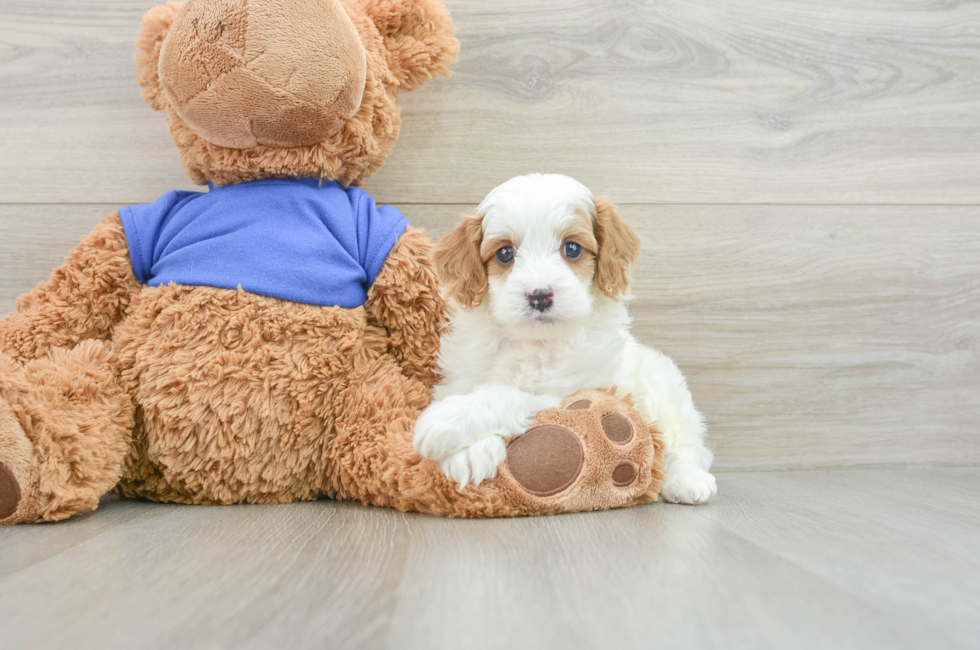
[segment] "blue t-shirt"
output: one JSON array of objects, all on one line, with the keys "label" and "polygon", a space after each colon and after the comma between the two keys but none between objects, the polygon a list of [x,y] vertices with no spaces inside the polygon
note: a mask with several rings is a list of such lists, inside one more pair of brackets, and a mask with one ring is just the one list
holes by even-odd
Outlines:
[{"label": "blue t-shirt", "polygon": [[305,178],[261,180],[226,186],[211,186],[209,192],[171,191],[153,203],[130,206],[120,211],[135,275],[144,285],[157,286],[170,283],[244,290],[265,296],[320,306],[358,307],[365,303],[367,295],[389,252],[410,222],[393,206],[377,207],[373,198],[361,189]]}]

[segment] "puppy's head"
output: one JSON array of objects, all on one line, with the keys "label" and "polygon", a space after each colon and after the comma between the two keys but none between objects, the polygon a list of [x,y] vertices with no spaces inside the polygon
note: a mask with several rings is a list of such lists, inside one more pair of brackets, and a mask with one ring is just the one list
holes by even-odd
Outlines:
[{"label": "puppy's head", "polygon": [[618,301],[629,290],[630,270],[638,255],[639,239],[621,219],[612,203],[592,195],[586,187],[567,176],[534,174],[514,178],[491,191],[473,214],[465,215],[456,229],[441,240],[432,253],[445,291],[463,309],[472,309],[486,301],[491,318],[504,325],[540,329],[579,322],[591,315],[597,298],[602,295]]}]

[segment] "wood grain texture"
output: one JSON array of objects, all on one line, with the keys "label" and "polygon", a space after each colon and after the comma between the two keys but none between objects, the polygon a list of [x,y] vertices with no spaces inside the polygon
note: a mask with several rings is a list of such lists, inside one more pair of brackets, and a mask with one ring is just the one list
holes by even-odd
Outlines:
[{"label": "wood grain texture", "polygon": [[[404,133],[393,157],[367,186],[380,200],[403,203],[477,202],[489,187],[518,173],[547,170],[567,173],[623,203],[979,203],[980,192],[980,3],[925,0],[830,0],[711,0],[701,1],[569,0],[564,2],[449,0],[463,48],[452,79],[441,79],[404,97]],[[140,18],[155,0],[6,0],[0,7],[0,202],[138,202],[156,199],[161,189],[188,186],[162,117],[142,105],[134,79],[133,44]]]},{"label": "wood grain texture", "polygon": [[[635,273],[634,331],[640,339],[672,356],[688,376],[696,402],[707,417],[719,469],[737,469],[912,464],[980,464],[980,207],[930,207],[622,206],[623,217],[640,232],[644,244]],[[13,309],[15,297],[40,282],[87,230],[117,206],[0,206],[0,314]],[[467,205],[403,206],[408,217],[437,238],[449,231]]]},{"label": "wood grain texture", "polygon": [[970,648],[980,643],[980,568],[973,548],[980,531],[979,469],[911,469],[721,474],[719,499],[702,508],[653,504],[621,511],[524,520],[452,521],[330,502],[278,506],[186,507],[104,499],[101,510],[62,524],[0,528],[0,637],[9,648],[297,648],[627,648],[654,647],[715,648]]},{"label": "wood grain texture", "polygon": [[[643,238],[632,309],[637,337],[671,355],[684,370],[709,425],[719,468],[746,471],[720,474],[718,500],[698,509],[657,504],[622,511],[531,520],[457,522],[338,503],[213,508],[158,505],[107,498],[95,514],[55,525],[0,528],[0,646],[7,648],[543,648],[980,648],[980,564],[975,558],[980,531],[980,469],[929,466],[980,465],[980,20],[980,3],[949,0],[568,0],[559,2],[448,0],[463,47],[454,75],[403,96],[404,131],[392,157],[366,187],[381,201],[394,203],[437,238],[499,181],[530,171],[567,172],[616,202]],[[133,74],[133,43],[142,14],[161,0],[3,0],[0,14],[0,314],[8,312],[106,213],[189,185],[162,118],[143,104]],[[757,473],[748,470],[855,466],[863,469]]]}]

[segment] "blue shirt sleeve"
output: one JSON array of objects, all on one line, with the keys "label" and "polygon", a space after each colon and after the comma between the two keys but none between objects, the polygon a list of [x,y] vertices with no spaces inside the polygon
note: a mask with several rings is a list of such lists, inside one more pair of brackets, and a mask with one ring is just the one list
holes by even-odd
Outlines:
[{"label": "blue shirt sleeve", "polygon": [[156,244],[160,229],[169,214],[182,202],[190,197],[199,196],[199,192],[185,191],[170,191],[151,204],[139,204],[122,208],[119,213],[123,225],[134,273],[138,280],[145,284],[151,276],[151,271],[154,261]]},{"label": "blue shirt sleeve", "polygon": [[388,205],[378,207],[373,197],[358,188],[351,187],[346,190],[350,199],[357,223],[358,255],[360,264],[367,274],[367,287],[372,286],[389,253],[410,223],[395,207]]}]

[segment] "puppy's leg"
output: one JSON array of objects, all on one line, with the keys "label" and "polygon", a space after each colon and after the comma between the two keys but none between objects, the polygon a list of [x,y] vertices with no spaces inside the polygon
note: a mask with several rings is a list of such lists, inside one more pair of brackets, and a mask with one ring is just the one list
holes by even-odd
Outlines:
[{"label": "puppy's leg", "polygon": [[704,455],[712,457],[710,450],[685,447],[671,449],[669,445],[665,451],[666,481],[661,492],[665,501],[673,503],[693,505],[707,502],[717,491],[716,479],[710,472],[702,468]]},{"label": "puppy's leg", "polygon": [[658,425],[664,435],[666,480],[661,493],[665,500],[672,503],[699,504],[708,501],[717,491],[715,477],[709,473],[714,454],[705,446],[706,428],[702,416],[696,409],[685,378],[670,358],[650,348],[641,347],[638,352],[637,382],[633,391],[639,411]]},{"label": "puppy's leg", "polygon": [[480,384],[469,393],[448,396],[431,404],[416,421],[414,447],[419,454],[437,461],[444,472],[464,487],[471,482],[475,485],[496,475],[497,468],[507,455],[504,439],[523,433],[539,411],[560,406],[561,399],[555,397],[534,395],[510,386],[498,384]]}]

